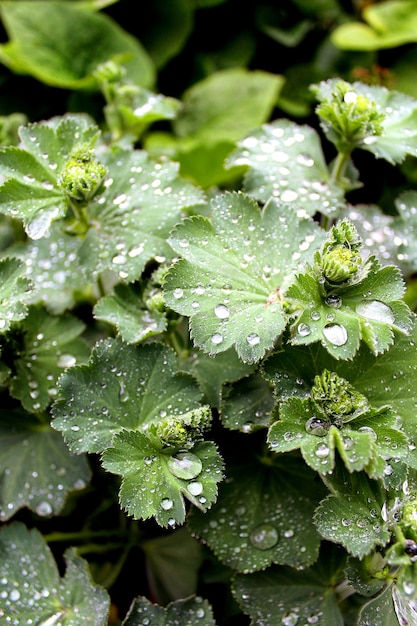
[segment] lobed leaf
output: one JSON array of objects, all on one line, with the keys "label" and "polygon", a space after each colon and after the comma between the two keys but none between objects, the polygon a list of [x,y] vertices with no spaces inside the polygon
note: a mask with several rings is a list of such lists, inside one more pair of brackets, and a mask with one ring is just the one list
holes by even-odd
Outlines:
[{"label": "lobed leaf", "polygon": [[8,331],[12,323],[22,320],[26,317],[28,310],[27,304],[33,293],[33,283],[24,276],[25,270],[25,266],[20,260],[6,257],[0,260],[0,331],[2,334]]},{"label": "lobed leaf", "polygon": [[125,344],[120,338],[99,341],[93,350],[88,364],[74,367],[63,373],[58,384],[58,396],[52,408],[54,418],[52,424],[54,428],[62,432],[67,443],[72,451],[78,454],[85,451],[100,452],[111,445],[115,435],[125,430],[134,431],[144,429],[168,416],[180,416],[200,406],[201,392],[192,376],[176,371],[175,354],[164,345],[157,343],[138,345]]},{"label": "lobed leaf", "polygon": [[65,553],[66,569],[65,574],[61,579],[55,559],[39,531],[35,528],[29,530],[19,521],[3,527],[0,533],[0,583],[2,590],[2,604],[0,610],[0,616],[7,623],[23,626],[33,621],[34,614],[42,624],[55,624],[59,623],[63,626],[106,626],[109,608],[109,597],[106,591],[93,583],[87,562],[77,556],[72,548]]},{"label": "lobed leaf", "polygon": [[313,128],[296,124],[287,120],[279,120],[269,124],[263,125],[238,143],[238,147],[229,156],[226,161],[227,167],[247,165],[249,169],[244,178],[243,190],[258,201],[265,203],[272,197],[290,206],[301,215],[313,215],[318,212],[328,215],[336,215],[344,206],[344,190],[332,181],[323,153],[319,136]]},{"label": "lobed leaf", "polygon": [[195,344],[209,354],[216,354],[234,346],[240,358],[246,363],[260,360],[284,330],[287,320],[281,301],[280,291],[296,268],[300,260],[310,256],[313,242],[321,241],[322,233],[311,219],[297,217],[291,209],[274,201],[269,202],[262,211],[250,197],[244,194],[226,193],[215,197],[212,202],[212,219],[197,217],[187,220],[173,231],[170,240],[172,246],[183,258],[172,265],[163,281],[165,302],[177,312],[190,318],[190,331]]},{"label": "lobed leaf", "polygon": [[181,624],[181,626],[215,626],[211,607],[207,601],[198,596],[175,601],[169,604],[165,607],[158,606],[153,604],[146,598],[137,598],[132,605],[126,618],[123,622],[121,626],[141,626],[145,623],[152,624],[152,626],[170,626],[174,624]]},{"label": "lobed leaf", "polygon": [[0,490],[0,520],[7,520],[23,507],[27,507],[41,517],[47,517],[60,514],[70,491],[84,488],[90,479],[91,473],[85,457],[77,458],[70,454],[66,445],[61,436],[50,428],[48,422],[43,422],[31,415],[18,410],[2,410],[0,414],[0,472],[2,479]]}]

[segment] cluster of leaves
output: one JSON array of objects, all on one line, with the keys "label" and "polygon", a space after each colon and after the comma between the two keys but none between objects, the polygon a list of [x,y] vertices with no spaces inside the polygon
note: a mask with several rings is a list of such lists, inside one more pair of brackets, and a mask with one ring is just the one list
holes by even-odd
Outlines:
[{"label": "cluster of leaves", "polygon": [[[417,617],[417,476],[416,406],[417,340],[413,279],[417,269],[416,237],[417,191],[403,188],[390,209],[347,201],[364,184],[358,162],[365,151],[376,170],[385,163],[394,169],[417,156],[417,99],[380,85],[325,76],[310,87],[305,104],[315,98],[316,127],[271,115],[277,104],[294,114],[290,77],[230,65],[195,83],[181,98],[157,94],[154,77],[185,40],[191,24],[184,19],[177,39],[146,49],[111,18],[111,0],[1,0],[0,13],[10,41],[0,46],[0,61],[14,74],[27,74],[46,85],[78,93],[79,101],[72,111],[31,121],[16,112],[2,118],[0,162],[0,454],[0,623],[71,626],[93,624],[213,626],[217,623],[294,624],[415,624]],[[280,13],[264,5],[257,14],[258,28],[281,45],[295,48],[312,28],[310,20],[336,19],[337,3],[295,1]],[[104,99],[99,115],[79,107],[89,90]],[[335,43],[355,38],[342,23],[332,32]],[[399,2],[381,3],[381,15],[395,15]],[[183,19],[197,10],[178,0]],[[307,17],[295,29],[287,26],[295,14]],[[145,572],[138,582],[138,551]],[[130,597],[129,578],[136,580]]]}]

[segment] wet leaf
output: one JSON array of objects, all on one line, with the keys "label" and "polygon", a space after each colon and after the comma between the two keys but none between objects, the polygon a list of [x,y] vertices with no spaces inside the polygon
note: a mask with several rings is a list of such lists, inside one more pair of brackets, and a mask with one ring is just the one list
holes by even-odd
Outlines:
[{"label": "wet leaf", "polygon": [[136,343],[141,341],[148,337],[161,333],[166,330],[167,322],[165,313],[157,310],[150,311],[146,306],[140,294],[136,293],[132,286],[121,284],[117,284],[112,295],[105,296],[98,301],[93,310],[94,318],[105,321],[113,325],[117,328],[119,334],[124,341],[128,343]]},{"label": "wet leaf", "polygon": [[190,333],[196,345],[208,354],[216,354],[234,346],[240,358],[245,362],[254,362],[260,359],[284,330],[287,320],[282,304],[280,290],[289,280],[301,260],[311,256],[313,242],[322,241],[322,234],[314,222],[307,218],[298,218],[291,209],[274,201],[269,202],[262,211],[250,197],[244,194],[226,193],[215,197],[212,202],[212,220],[200,217],[189,219],[175,229],[170,238],[171,245],[183,258],[172,265],[165,278],[164,289],[166,303],[177,312],[190,318]]},{"label": "wet leaf", "polygon": [[387,528],[387,524],[383,518],[381,512],[385,496],[380,484],[371,480],[362,472],[355,472],[350,474],[344,469],[338,468],[337,472],[326,477],[327,485],[334,493],[325,498],[315,512],[314,520],[318,530],[324,538],[335,543],[341,543],[351,555],[361,558],[370,553],[373,548],[378,545],[386,545],[390,539],[391,535]]},{"label": "wet leaf", "polygon": [[271,419],[271,413],[275,405],[275,400],[272,394],[271,386],[258,374],[254,374],[237,382],[228,389],[221,407],[220,413],[222,422],[227,429],[238,430],[248,433],[261,428],[267,427]]},{"label": "wet leaf", "polygon": [[399,622],[397,615],[394,608],[393,599],[393,591],[394,585],[388,585],[383,591],[383,592],[372,599],[364,605],[360,612],[358,623],[358,626],[399,626],[399,624],[412,624],[412,622]]},{"label": "wet leaf", "polygon": [[202,394],[193,376],[177,371],[175,353],[160,343],[138,345],[126,344],[119,338],[100,341],[93,350],[88,364],[74,367],[64,372],[60,379],[58,389],[59,393],[52,409],[54,417],[53,427],[62,432],[67,443],[73,452],[100,452],[110,445],[115,435],[126,430],[147,429],[151,424],[160,422],[167,417],[180,416],[199,407]]},{"label": "wet leaf", "polygon": [[[417,117],[417,100],[410,96],[378,85],[369,85],[359,82],[355,82],[351,84],[352,93],[363,96],[376,106],[377,111],[385,116],[381,123],[382,129],[381,134],[372,134],[364,136],[358,147],[372,153],[378,158],[382,158],[393,164],[402,162],[407,155],[417,156],[417,130],[415,130],[415,121]],[[315,91],[319,101],[331,100],[331,95],[340,79],[332,78],[315,86]],[[324,126],[324,130],[327,134],[331,130]]]},{"label": "wet leaf", "polygon": [[177,163],[166,161],[159,163],[152,161],[144,151],[116,150],[102,155],[101,161],[108,168],[108,174],[104,182],[105,191],[88,205],[88,213],[90,228],[80,248],[80,261],[84,267],[87,276],[91,279],[107,268],[112,268],[122,280],[133,281],[140,276],[147,262],[153,259],[162,260],[173,258],[172,249],[167,242],[167,238],[172,228],[181,221],[184,211],[196,205],[202,204],[204,199],[201,191],[190,183],[179,178]]},{"label": "wet leaf", "polygon": [[[15,325],[12,332],[5,339],[2,346],[5,362],[9,362],[12,372],[10,383],[10,391],[12,396],[19,399],[26,410],[30,412],[40,412],[48,406],[57,394],[57,380],[65,368],[84,362],[88,359],[90,352],[88,345],[79,337],[85,327],[81,321],[72,316],[51,316],[41,307],[31,306],[27,317],[21,322]],[[11,357],[7,354],[12,353]]]},{"label": "wet leaf", "polygon": [[0,211],[6,215],[21,220],[29,237],[33,239],[39,239],[45,235],[53,221],[64,217],[68,206],[67,196],[58,183],[59,177],[63,170],[73,148],[80,144],[92,146],[98,137],[99,130],[88,116],[69,114],[65,116],[53,118],[46,122],[32,123],[19,129],[20,147],[6,147],[0,154],[0,172],[6,179],[0,187]]},{"label": "wet leaf", "polygon": [[25,272],[25,265],[17,259],[9,258],[0,259],[0,332],[4,333],[8,331],[12,323],[23,319],[26,317],[28,310],[27,304],[33,292],[33,284],[24,276]]},{"label": "wet leaf", "polygon": [[102,462],[105,469],[123,477],[119,495],[120,506],[136,519],[147,519],[153,516],[159,525],[172,528],[184,522],[186,510],[184,498],[204,511],[212,505],[217,496],[217,484],[222,478],[223,462],[213,442],[198,442],[189,451],[173,453],[156,445],[145,433],[123,431],[115,436],[111,447],[107,448],[102,455]]},{"label": "wet leaf", "polygon": [[0,520],[7,520],[23,507],[27,507],[38,515],[44,517],[60,514],[69,492],[84,488],[90,479],[91,472],[84,456],[80,458],[70,454],[67,447],[60,434],[52,430],[47,421],[41,421],[33,416],[22,411],[2,410],[0,414],[0,473],[2,477],[0,492]]},{"label": "wet leaf", "polygon": [[31,622],[35,614],[40,624],[62,624],[62,626],[106,626],[110,599],[107,593],[102,587],[94,585],[90,575],[87,562],[77,556],[72,548],[65,553],[66,567],[65,575],[61,578],[53,556],[42,536],[37,529],[28,530],[22,523],[16,522],[2,528],[0,535],[0,582],[2,597],[0,614],[6,623],[12,623],[18,626],[23,626]]},{"label": "wet leaf", "polygon": [[123,622],[123,626],[141,626],[146,623],[156,626],[170,626],[176,624],[181,624],[181,626],[215,626],[212,610],[207,600],[204,600],[198,596],[172,602],[166,608],[152,604],[147,598],[137,598],[130,609],[126,618]]},{"label": "wet leaf", "polygon": [[[227,480],[220,486],[218,502],[208,512],[201,514],[194,510],[188,522],[192,532],[209,545],[218,558],[228,566],[245,573],[263,569],[274,563],[286,564],[298,568],[310,565],[317,557],[320,540],[312,523],[312,515],[322,492],[321,486],[315,482],[313,474],[296,459],[286,459],[286,463],[260,463],[252,454],[244,464],[228,465]],[[291,517],[287,514],[291,509]]]},{"label": "wet leaf", "polygon": [[296,124],[287,120],[279,120],[269,124],[265,124],[238,143],[238,148],[231,153],[226,162],[229,167],[246,165],[250,167],[244,179],[244,191],[259,201],[265,203],[272,197],[292,207],[295,212],[312,215],[318,212],[328,215],[337,215],[344,205],[344,192],[339,185],[332,182],[322,150],[319,136],[313,128]]},{"label": "wet leaf", "polygon": [[333,547],[330,553],[323,551],[322,557],[318,563],[305,571],[297,571],[292,568],[274,566],[263,572],[257,572],[249,575],[237,574],[233,581],[233,594],[244,612],[250,615],[252,624],[267,624],[271,626],[294,626],[298,624],[320,624],[320,626],[342,626],[344,622],[339,606],[335,588],[343,579],[344,555]]}]

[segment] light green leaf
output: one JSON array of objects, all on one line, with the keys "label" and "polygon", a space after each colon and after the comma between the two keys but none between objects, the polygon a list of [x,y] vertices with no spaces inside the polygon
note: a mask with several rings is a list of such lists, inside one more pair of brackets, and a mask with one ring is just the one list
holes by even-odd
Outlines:
[{"label": "light green leaf", "polygon": [[245,573],[263,569],[274,563],[287,564],[297,568],[309,565],[316,560],[320,542],[312,521],[313,511],[323,491],[314,481],[314,475],[296,459],[286,459],[285,463],[276,463],[270,459],[264,465],[246,450],[247,455],[241,463],[228,467],[226,481],[221,484],[218,502],[207,512],[203,514],[193,510],[188,522],[192,532],[209,545],[218,558],[228,566]]},{"label": "light green leaf", "polygon": [[194,375],[200,386],[208,403],[213,407],[220,408],[222,398],[225,384],[233,382],[250,374],[253,370],[254,366],[242,362],[238,357],[235,350],[231,349],[213,356],[200,351],[196,351],[192,353],[189,361],[184,363],[184,367]]},{"label": "light green leaf", "polygon": [[259,428],[263,428],[268,426],[271,420],[271,412],[275,405],[275,400],[272,393],[272,389],[259,374],[255,374],[242,379],[230,387],[221,406],[220,414],[222,422],[226,428],[237,430],[247,433],[253,432]]},{"label": "light green leaf", "polygon": [[268,626],[289,626],[297,624],[320,624],[320,626],[343,626],[344,620],[340,611],[335,589],[339,583],[343,581],[343,570],[345,555],[332,546],[331,552],[323,550],[322,557],[318,563],[305,571],[297,571],[289,567],[272,567],[264,572],[257,572],[249,575],[237,574],[233,581],[233,594],[244,612],[250,615],[252,624],[268,624]]},{"label": "light green leaf", "polygon": [[334,45],[345,50],[367,50],[371,51],[397,47],[409,43],[417,41],[417,19],[415,10],[416,5],[414,0],[389,0],[382,3],[364,5],[362,13],[363,22],[345,22],[334,29],[331,35],[331,40]]},{"label": "light green leaf", "polygon": [[17,626],[25,626],[36,618],[40,624],[60,624],[64,626],[106,626],[109,607],[109,597],[106,591],[93,583],[86,561],[77,556],[72,548],[65,553],[66,569],[64,577],[60,577],[57,565],[50,550],[37,529],[28,530],[22,523],[16,522],[3,528],[0,534],[0,584],[2,588],[2,602],[0,614],[5,623],[11,623]]},{"label": "light green leaf", "polygon": [[[257,126],[267,120],[276,102],[283,80],[281,76],[261,71],[250,71],[243,68],[231,68],[216,72],[189,88],[182,96],[183,107],[173,123],[174,130],[179,137],[190,137],[201,142],[228,141],[234,142],[239,139],[252,128]],[[222,97],[217,97],[220,92]]]},{"label": "light green leaf", "polygon": [[59,178],[63,171],[73,149],[78,145],[87,145],[92,147],[98,136],[99,130],[86,115],[69,115],[53,118],[47,122],[33,123],[19,129],[19,134],[21,141],[20,147],[6,147],[0,154],[0,172],[6,179],[0,187],[0,211],[6,215],[23,221],[27,234],[34,239],[39,239],[47,233],[52,221],[64,217],[68,207],[68,200],[64,190],[59,186]]},{"label": "light green leaf", "polygon": [[215,445],[211,442],[198,442],[187,452],[172,453],[168,449],[162,450],[144,432],[129,432],[125,430],[114,437],[111,447],[107,448],[102,455],[102,463],[105,469],[123,477],[119,495],[120,506],[136,519],[147,519],[153,516],[158,524],[165,527],[173,527],[184,522],[186,510],[184,498],[204,511],[212,505],[217,496],[217,484],[222,478],[223,463]]},{"label": "light green leaf", "polygon": [[266,202],[272,197],[288,204],[301,215],[314,215],[317,211],[327,215],[337,215],[344,205],[344,190],[338,185],[331,181],[330,176],[323,153],[319,136],[313,128],[299,125],[287,120],[279,120],[255,130],[238,143],[238,148],[232,152],[226,161],[227,166],[250,166],[244,181],[244,191],[262,203]]},{"label": "light green leaf", "polygon": [[26,410],[30,412],[39,412],[43,410],[50,404],[57,392],[56,385],[58,379],[65,368],[84,362],[88,359],[90,352],[88,345],[79,337],[85,327],[83,323],[75,317],[67,316],[51,316],[43,308],[32,306],[25,320],[14,326],[12,333],[5,338],[2,348],[6,355],[11,351],[12,357],[5,356],[7,365],[10,357],[12,372],[10,391],[12,396],[19,399]]},{"label": "light green leaf", "polygon": [[28,309],[27,304],[32,293],[32,282],[24,277],[25,271],[25,265],[17,259],[9,258],[5,258],[0,261],[0,332],[4,333],[9,330],[10,326],[13,322],[20,321],[26,317]]},{"label": "light green leaf", "polygon": [[395,202],[395,206],[398,212],[398,216],[393,219],[392,225],[396,254],[394,261],[409,275],[413,273],[417,270],[417,239],[416,235],[417,219],[417,193],[412,190],[401,193]]},{"label": "light green leaf", "polygon": [[147,87],[152,85],[155,77],[153,65],[148,55],[138,40],[125,31],[107,15],[82,9],[73,2],[36,0],[15,2],[2,0],[0,7],[2,20],[9,37],[9,42],[0,46],[0,61],[13,71],[28,74],[49,85],[67,89],[81,89],[95,87],[94,71],[97,65],[111,59],[121,59],[125,63],[128,76],[137,84]]},{"label": "light green leaf", "polygon": [[80,243],[79,239],[62,231],[57,223],[52,223],[47,233],[42,238],[15,245],[9,249],[10,254],[24,262],[26,267],[25,276],[29,278],[34,286],[34,291],[28,295],[28,303],[33,304],[43,303],[49,312],[56,315],[61,314],[65,311],[73,308],[83,294],[91,296],[91,287],[86,281],[77,260],[78,250]]},{"label": "light green leaf", "polygon": [[89,480],[91,472],[85,458],[72,456],[61,436],[50,428],[48,422],[42,422],[32,416],[21,411],[3,410],[0,414],[0,473],[2,477],[0,492],[0,520],[7,520],[23,507],[27,507],[40,516],[59,515],[65,503],[66,497],[70,491],[84,488]]},{"label": "light green leaf", "polygon": [[[355,82],[350,85],[350,93],[354,96],[362,96],[369,101],[369,107],[374,106],[379,113],[384,115],[381,124],[381,134],[371,134],[364,136],[358,147],[372,153],[378,158],[383,158],[392,164],[401,163],[407,155],[417,156],[417,132],[416,128],[417,110],[417,100],[410,96],[378,85],[369,85],[359,82]],[[341,79],[333,78],[314,86],[315,92],[320,101],[330,101]],[[327,134],[331,133],[331,129],[323,125],[324,130]]]},{"label": "light green leaf", "polygon": [[123,280],[132,281],[139,277],[147,262],[155,258],[159,260],[172,258],[172,250],[167,241],[169,233],[174,226],[180,222],[185,210],[203,203],[204,199],[201,191],[190,183],[182,180],[178,176],[178,164],[173,162],[156,163],[150,159],[144,151],[117,150],[103,154],[101,161],[108,167],[108,174],[104,183],[105,189],[104,193],[90,203],[88,209],[90,228],[80,248],[80,260],[88,277],[93,278],[105,269],[110,268]]},{"label": "light green leaf", "polygon": [[176,601],[171,603],[167,607],[163,607],[155,605],[145,598],[137,598],[130,609],[126,618],[123,622],[122,626],[142,626],[145,620],[149,620],[147,623],[153,626],[170,626],[174,624],[181,624],[181,626],[215,626],[211,607],[207,601],[198,596]]},{"label": "light green leaf", "polygon": [[189,219],[175,229],[170,238],[171,245],[183,258],[172,265],[163,284],[166,303],[177,312],[190,318],[190,331],[195,344],[209,354],[223,352],[234,345],[239,356],[245,362],[255,362],[261,358],[283,331],[287,322],[287,317],[283,310],[280,293],[282,286],[288,282],[300,261],[311,256],[313,242],[321,242],[323,234],[312,220],[298,217],[289,207],[271,201],[261,210],[248,195],[226,192],[215,197],[212,202],[212,220],[200,217]]},{"label": "light green leaf", "polygon": [[195,593],[199,582],[199,571],[204,559],[203,548],[199,542],[192,537],[188,529],[184,526],[164,536],[151,538],[141,543],[141,548],[144,552],[146,557],[147,573],[148,582],[152,596],[159,604],[164,605],[179,598],[186,598]]},{"label": "light green leaf", "polygon": [[161,333],[166,330],[167,322],[165,314],[157,310],[150,310],[146,307],[140,294],[137,293],[132,286],[121,284],[117,284],[114,289],[114,294],[105,296],[98,301],[93,310],[94,318],[105,321],[115,326],[122,339],[128,343],[136,343],[141,341],[148,337]]},{"label": "light green leaf", "polygon": [[394,608],[393,599],[393,593],[394,585],[388,585],[381,594],[372,599],[364,605],[360,612],[358,623],[358,626],[398,626],[402,623],[408,624],[406,623],[412,624],[412,622],[399,622],[397,615]]},{"label": "light green leaf", "polygon": [[61,376],[58,387],[59,393],[52,409],[54,417],[53,427],[62,432],[67,443],[72,451],[78,454],[85,451],[99,452],[111,445],[114,436],[124,430],[137,430],[159,422],[166,417],[179,416],[199,407],[202,394],[194,378],[188,374],[177,372],[174,352],[163,345],[156,343],[137,345],[126,344],[119,338],[100,341],[93,349],[89,363],[69,369]]},{"label": "light green leaf", "polygon": [[344,469],[339,468],[336,474],[326,477],[327,484],[335,493],[327,497],[316,510],[314,518],[318,530],[325,539],[333,542],[342,544],[351,555],[361,558],[370,553],[373,548],[378,545],[386,545],[390,539],[390,533],[387,529],[387,524],[380,513],[384,503],[385,493],[378,482],[372,481],[362,472],[355,472],[350,474]]}]

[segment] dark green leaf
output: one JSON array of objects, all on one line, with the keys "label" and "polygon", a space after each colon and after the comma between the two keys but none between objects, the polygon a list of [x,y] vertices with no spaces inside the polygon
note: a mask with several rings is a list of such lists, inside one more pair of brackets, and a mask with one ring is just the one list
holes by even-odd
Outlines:
[{"label": "dark green leaf", "polygon": [[41,516],[58,515],[63,508],[68,492],[84,488],[89,480],[91,473],[85,457],[77,458],[71,455],[61,436],[52,430],[48,424],[20,411],[3,410],[0,414],[0,474],[2,478],[0,490],[0,519],[6,520],[13,516],[19,509],[26,506]]},{"label": "dark green leaf", "polygon": [[123,626],[141,626],[144,624],[152,624],[152,626],[172,626],[176,624],[183,626],[215,626],[211,608],[208,602],[198,596],[182,600],[178,600],[170,604],[166,607],[161,607],[153,604],[145,598],[137,598],[130,609],[125,621],[123,621]]},{"label": "dark green leaf", "polygon": [[393,585],[388,585],[383,592],[365,604],[363,608],[361,609],[358,622],[358,626],[399,626],[411,624],[413,622],[399,622],[397,615],[394,608],[393,599]]},{"label": "dark green leaf", "polygon": [[267,427],[271,420],[271,412],[275,405],[275,400],[272,394],[271,386],[265,382],[260,375],[255,374],[239,381],[230,387],[224,401],[221,406],[221,418],[222,422],[226,428],[237,430],[248,433],[259,428]]},{"label": "dark green leaf", "polygon": [[28,530],[22,523],[16,522],[3,528],[0,534],[0,580],[2,599],[0,615],[4,622],[20,626],[30,624],[35,616],[40,624],[61,624],[65,626],[106,626],[110,600],[107,593],[103,588],[94,585],[90,575],[87,563],[71,549],[66,552],[66,571],[64,577],[60,577],[57,566],[51,552],[37,529]]}]

